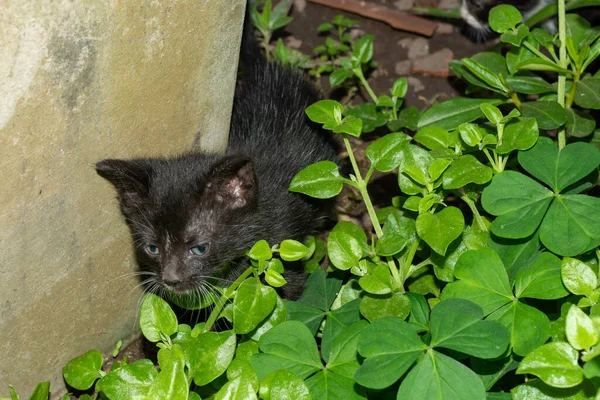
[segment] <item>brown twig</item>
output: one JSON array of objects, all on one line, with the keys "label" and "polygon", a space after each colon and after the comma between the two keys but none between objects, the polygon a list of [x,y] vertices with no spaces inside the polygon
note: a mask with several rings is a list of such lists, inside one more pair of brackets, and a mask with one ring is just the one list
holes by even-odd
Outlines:
[{"label": "brown twig", "polygon": [[428,37],[432,36],[437,28],[438,24],[432,21],[385,6],[369,3],[363,0],[307,0],[310,2],[353,13],[373,19],[385,22],[394,28],[410,32],[421,34]]}]

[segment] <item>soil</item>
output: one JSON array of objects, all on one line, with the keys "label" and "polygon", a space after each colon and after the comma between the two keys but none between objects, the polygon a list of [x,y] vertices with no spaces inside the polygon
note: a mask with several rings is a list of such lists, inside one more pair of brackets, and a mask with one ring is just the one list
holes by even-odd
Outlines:
[{"label": "soil", "polygon": [[[336,15],[340,14],[358,21],[360,33],[369,33],[375,36],[373,59],[377,62],[377,68],[368,75],[368,81],[376,93],[382,94],[388,91],[399,76],[410,76],[409,87],[404,103],[406,107],[415,106],[420,109],[428,108],[434,103],[443,101],[460,93],[460,87],[452,77],[434,76],[423,72],[417,73],[410,70],[404,74],[396,73],[397,64],[406,67],[408,59],[414,66],[415,60],[448,48],[456,60],[485,50],[489,45],[475,43],[461,32],[460,23],[453,26],[444,25],[432,38],[424,38],[418,35],[396,30],[384,23],[308,2],[303,11],[299,12],[293,8],[290,15],[295,19],[280,35],[284,40],[299,43],[299,50],[306,54],[311,54],[314,47],[324,42],[326,36],[317,34],[317,28],[321,23],[331,21]],[[389,205],[391,196],[398,195],[396,176],[389,175],[374,175],[370,189],[376,207]],[[364,210],[356,195],[346,192],[339,197],[343,200],[338,204],[339,218],[352,220],[368,228]],[[126,355],[130,361],[142,358],[151,358],[155,356],[155,346],[140,337],[124,348],[116,359],[111,359],[109,365]],[[359,155],[376,136],[371,135],[364,140],[352,140],[359,165],[365,169],[369,163]],[[446,0],[415,0],[415,6],[434,7],[441,3],[448,4],[453,2]],[[332,93],[327,76],[320,81],[324,97],[330,97]],[[394,1],[387,0],[365,0],[365,3],[374,3],[394,7]],[[361,103],[366,97],[366,93],[361,93],[353,99],[353,103]],[[441,65],[431,65],[439,69]]]}]

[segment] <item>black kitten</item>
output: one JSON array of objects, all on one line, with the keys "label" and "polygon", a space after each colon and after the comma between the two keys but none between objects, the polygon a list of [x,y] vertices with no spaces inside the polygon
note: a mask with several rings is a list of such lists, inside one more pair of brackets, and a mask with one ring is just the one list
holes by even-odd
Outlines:
[{"label": "black kitten", "polygon": [[489,11],[494,7],[501,4],[507,4],[515,6],[522,14],[525,20],[533,15],[545,6],[554,0],[462,0],[461,13],[462,19],[473,28],[475,28],[479,34],[484,33],[488,31],[488,21]]},{"label": "black kitten", "polygon": [[[239,257],[258,240],[265,239],[271,245],[286,239],[302,240],[306,235],[318,232],[327,220],[328,212],[322,203],[315,203],[308,197],[287,191],[293,175],[310,164],[324,159],[337,161],[336,152],[322,131],[310,123],[304,112],[305,108],[319,99],[316,90],[299,75],[281,66],[269,63],[263,58],[253,37],[246,31],[242,47],[243,83],[234,100],[228,146],[225,155],[191,153],[173,158],[151,158],[128,160],[103,160],[96,165],[97,173],[115,185],[122,212],[131,230],[140,267],[156,274],[151,284],[158,283],[172,293],[205,293],[208,286],[207,278],[217,273],[222,278],[232,282],[248,266]],[[299,296],[306,276],[300,271],[288,271],[286,277],[288,282],[283,291],[284,296],[291,298]]]}]

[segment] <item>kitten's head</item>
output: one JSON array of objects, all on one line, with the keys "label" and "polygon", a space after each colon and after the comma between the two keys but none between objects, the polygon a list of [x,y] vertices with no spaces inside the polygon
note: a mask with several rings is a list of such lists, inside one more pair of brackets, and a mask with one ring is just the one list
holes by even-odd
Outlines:
[{"label": "kitten's head", "polygon": [[492,8],[501,4],[508,4],[517,8],[526,18],[541,8],[547,2],[543,0],[462,0],[461,13],[461,18],[470,26],[475,29],[478,34],[484,34],[489,31],[488,20],[489,13]]},{"label": "kitten's head", "polygon": [[235,155],[225,157],[189,155],[171,159],[104,160],[96,164],[97,173],[115,185],[122,212],[131,230],[139,264],[143,269],[154,273],[152,283],[158,283],[173,293],[183,293],[201,289],[207,278],[216,272],[221,265],[238,256],[249,244],[248,223],[256,208],[258,199],[258,189],[252,161],[247,157]]}]

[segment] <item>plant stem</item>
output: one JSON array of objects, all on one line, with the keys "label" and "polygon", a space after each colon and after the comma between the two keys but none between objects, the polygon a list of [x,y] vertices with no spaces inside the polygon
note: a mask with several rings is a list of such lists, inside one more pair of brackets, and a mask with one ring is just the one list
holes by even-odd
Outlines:
[{"label": "plant stem", "polygon": [[[354,154],[348,138],[347,134],[343,133],[342,135],[344,143],[346,147],[355,176],[357,180],[353,186],[357,187],[359,189],[369,216],[373,225],[373,227],[378,238],[383,237],[383,232],[367,190],[367,182],[362,177],[354,156]],[[396,265],[393,259],[389,257],[386,257],[389,268],[392,275],[395,280],[400,283],[404,283],[400,279]],[[370,177],[369,173],[366,174]]]},{"label": "plant stem", "polygon": [[502,172],[500,171],[499,171],[497,166],[495,162],[492,158],[490,154],[488,149],[484,148],[483,151],[492,166],[493,169],[498,172]]},{"label": "plant stem", "polygon": [[405,256],[404,263],[401,267],[401,271],[400,273],[402,285],[410,276],[410,272],[412,263],[417,250],[420,243],[420,240],[417,236],[410,248]]},{"label": "plant stem", "polygon": [[207,332],[211,330],[213,325],[218,318],[222,310],[227,302],[233,294],[245,279],[254,272],[254,268],[250,266],[224,291],[219,299],[216,303],[209,317],[204,326],[203,332]]},{"label": "plant stem", "polygon": [[479,213],[475,204],[471,198],[470,198],[466,195],[460,195],[461,199],[467,204],[473,213],[475,220],[477,223],[479,227],[483,232],[487,232],[489,230],[488,229],[483,219]]},{"label": "plant stem", "polygon": [[526,41],[523,41],[523,45],[529,50],[539,57],[548,61],[552,63],[554,63],[554,61],[549,58],[544,54],[542,53],[531,44]]},{"label": "plant stem", "polygon": [[522,103],[519,98],[517,93],[513,91],[511,91],[511,99],[519,111],[522,111]]},{"label": "plant stem", "polygon": [[[565,0],[558,0],[558,13],[559,35],[560,46],[559,53],[559,57],[560,67],[566,69],[568,65],[566,45],[566,28],[565,5]],[[558,79],[558,87],[557,91],[558,97],[558,102],[561,106],[565,107],[565,99],[566,77],[565,73],[560,73]],[[558,144],[560,150],[566,146],[566,135],[564,127],[558,133]]]},{"label": "plant stem", "polygon": [[353,70],[354,74],[358,77],[362,85],[364,86],[368,93],[374,103],[377,103],[377,97],[376,95],[368,83],[363,74],[362,69],[358,68],[357,68]]}]

